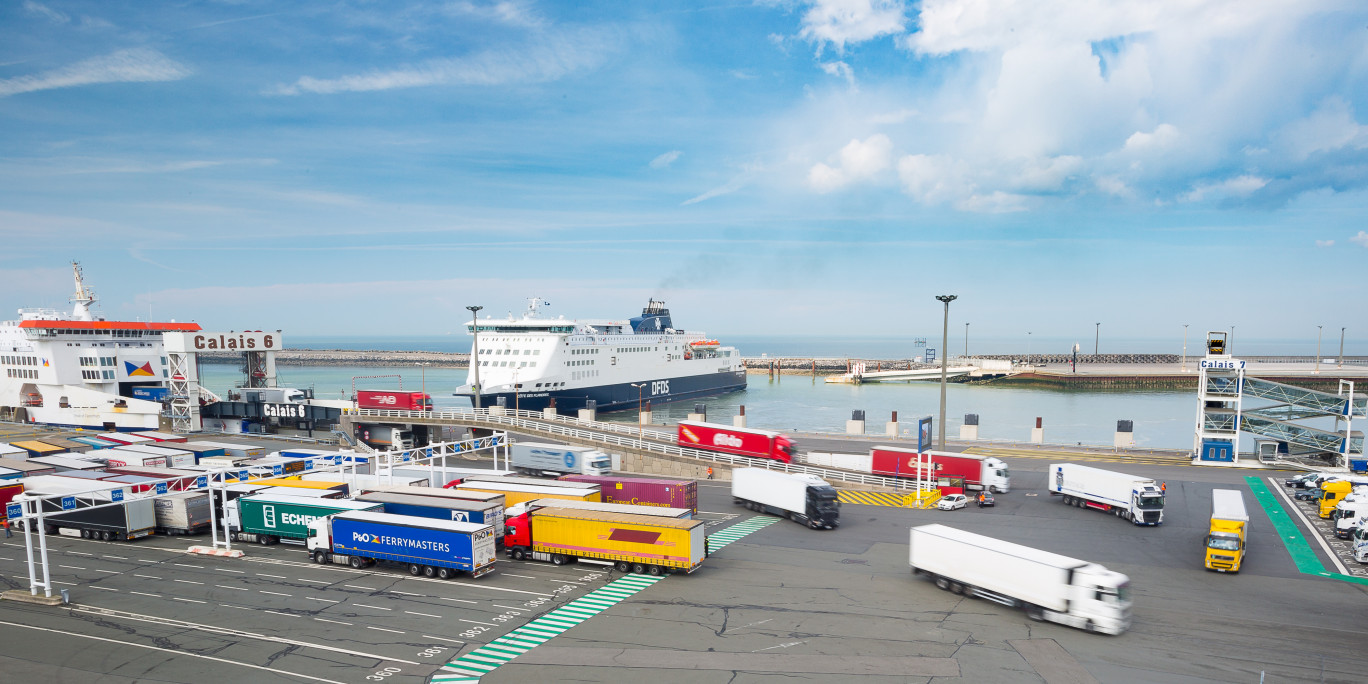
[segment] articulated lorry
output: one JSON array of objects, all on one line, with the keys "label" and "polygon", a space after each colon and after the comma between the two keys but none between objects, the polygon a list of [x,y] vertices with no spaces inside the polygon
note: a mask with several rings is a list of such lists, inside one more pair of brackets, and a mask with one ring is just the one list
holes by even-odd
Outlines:
[{"label": "articulated lorry", "polygon": [[1217,489],[1212,491],[1212,510],[1209,532],[1206,540],[1205,565],[1207,569],[1223,572],[1237,572],[1241,569],[1248,536],[1249,519],[1240,490]]},{"label": "articulated lorry", "polygon": [[152,500],[154,505],[155,528],[158,533],[170,535],[190,535],[209,531],[211,524],[210,498],[207,492],[183,492],[157,497]]},{"label": "articulated lorry", "polygon": [[928,576],[939,588],[958,594],[981,597],[1010,607],[1023,609],[1030,620],[1045,620],[1094,632],[1119,635],[1129,627],[1131,602],[1128,577],[1099,565],[940,525],[935,524],[911,528],[909,561],[914,574]]},{"label": "articulated lorry", "polygon": [[647,506],[657,506],[673,508],[687,508],[697,513],[697,482],[692,480],[680,480],[658,479],[624,476],[568,475],[561,477],[561,481],[599,485],[602,501],[606,503]]},{"label": "articulated lorry", "polygon": [[828,483],[814,475],[778,472],[757,468],[741,468],[732,470],[732,494],[734,503],[744,505],[754,511],[772,514],[787,518],[815,529],[833,529],[839,525],[840,504],[835,489]]},{"label": "articulated lorry", "polygon": [[1065,504],[1108,512],[1139,525],[1158,525],[1162,523],[1165,494],[1155,480],[1074,464],[1052,464],[1047,474],[1047,485],[1052,496],[1061,496]]},{"label": "articulated lorry", "polygon": [[515,560],[531,559],[563,565],[581,558],[612,562],[619,571],[659,575],[680,572],[690,573],[698,569],[707,555],[705,521],[548,507],[536,508],[525,514],[506,520],[505,550]]},{"label": "articulated lorry", "polygon": [[[155,530],[155,513],[153,500],[148,498],[132,498],[127,496],[127,490],[107,490],[91,492],[85,485],[86,492],[72,493],[83,504],[100,504],[99,508],[83,507],[63,511],[60,498],[42,498],[45,532],[92,539],[127,541],[152,535]],[[29,490],[14,497],[13,502],[26,501],[64,492],[49,489],[45,491]],[[122,493],[123,499],[117,503],[113,501],[116,491]]]},{"label": "articulated lorry", "polygon": [[512,468],[519,473],[529,475],[559,476],[564,474],[605,475],[612,472],[610,455],[591,447],[573,446],[526,442],[513,443],[511,450]]},{"label": "articulated lorry", "polygon": [[794,443],[784,434],[774,431],[734,427],[725,425],[691,421],[680,421],[678,425],[677,442],[678,446],[762,459],[771,459],[790,464],[794,454]]},{"label": "articulated lorry", "polygon": [[257,494],[238,498],[229,502],[228,522],[235,541],[255,542],[264,546],[279,543],[282,539],[299,541],[308,538],[308,525],[315,520],[341,513],[359,511],[379,511],[383,506],[378,503],[304,497],[289,495],[269,495]]},{"label": "articulated lorry", "polygon": [[493,571],[495,562],[495,529],[492,525],[398,515],[372,511],[352,511],[317,518],[309,522],[306,545],[315,562],[347,565],[359,569],[381,562],[405,565],[411,575],[450,579],[462,571],[478,578]]},{"label": "articulated lorry", "polygon": [[384,512],[393,514],[461,522],[469,522],[492,525],[501,535],[504,525],[504,508],[500,502],[486,502],[467,499],[424,496],[405,493],[379,492],[366,492],[355,497],[356,501],[382,504]]},{"label": "articulated lorry", "polygon": [[803,462],[815,466],[848,470],[888,477],[915,480],[920,476],[935,483],[940,481],[961,482],[966,490],[985,490],[996,493],[1007,493],[1010,489],[1010,476],[1007,464],[999,459],[989,456],[937,451],[920,452],[912,448],[888,446],[874,446],[865,454],[810,452],[803,456]]},{"label": "articulated lorry", "polygon": [[604,512],[654,516],[681,519],[693,519],[693,510],[684,508],[673,508],[650,505],[636,505],[554,499],[539,499],[518,504],[507,509],[504,514],[509,517],[524,514],[528,511],[538,508],[555,507],[576,510],[588,510]]}]

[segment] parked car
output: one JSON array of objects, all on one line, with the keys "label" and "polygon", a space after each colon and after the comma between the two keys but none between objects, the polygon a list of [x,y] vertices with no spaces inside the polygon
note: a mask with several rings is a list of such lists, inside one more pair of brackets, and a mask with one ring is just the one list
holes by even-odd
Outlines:
[{"label": "parked car", "polygon": [[1284,482],[1285,486],[1293,488],[1305,488],[1308,482],[1321,474],[1314,471],[1288,478]]},{"label": "parked car", "polygon": [[966,508],[968,501],[968,497],[963,494],[952,494],[943,497],[938,501],[937,506],[940,510],[952,510]]},{"label": "parked car", "polygon": [[977,505],[981,508],[995,506],[995,500],[993,494],[986,491],[979,494],[976,500]]},{"label": "parked car", "polygon": [[1314,501],[1320,499],[1322,492],[1320,488],[1316,487],[1314,488],[1302,489],[1295,492],[1293,496],[1295,500],[1306,501]]}]

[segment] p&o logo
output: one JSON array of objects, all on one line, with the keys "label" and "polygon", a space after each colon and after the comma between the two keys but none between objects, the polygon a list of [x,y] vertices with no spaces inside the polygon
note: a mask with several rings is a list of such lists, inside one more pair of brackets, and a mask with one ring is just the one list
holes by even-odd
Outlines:
[{"label": "p&o logo", "polygon": [[368,533],[363,533],[353,532],[353,541],[363,543],[370,543],[372,540],[372,535]]}]

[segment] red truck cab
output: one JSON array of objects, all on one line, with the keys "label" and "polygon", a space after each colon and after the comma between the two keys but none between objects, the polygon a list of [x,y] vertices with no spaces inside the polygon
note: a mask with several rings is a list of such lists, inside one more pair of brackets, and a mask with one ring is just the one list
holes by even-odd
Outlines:
[{"label": "red truck cab", "polygon": [[520,548],[525,550],[530,550],[532,544],[530,526],[530,511],[524,506],[524,512],[519,515],[505,518],[504,542],[506,551],[511,557],[513,548]]}]

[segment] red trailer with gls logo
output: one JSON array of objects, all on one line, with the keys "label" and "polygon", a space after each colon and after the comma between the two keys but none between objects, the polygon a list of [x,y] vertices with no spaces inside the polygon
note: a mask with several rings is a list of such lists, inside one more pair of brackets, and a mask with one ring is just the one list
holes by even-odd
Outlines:
[{"label": "red trailer with gls logo", "polygon": [[678,425],[678,437],[677,442],[679,446],[719,452],[755,458],[771,459],[787,463],[792,461],[794,447],[792,442],[787,436],[778,432],[688,421],[681,421]]},{"label": "red trailer with gls logo", "polygon": [[422,411],[431,410],[432,402],[429,396],[421,392],[395,391],[377,391],[357,390],[357,406],[361,409],[396,410]]}]

